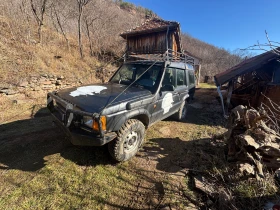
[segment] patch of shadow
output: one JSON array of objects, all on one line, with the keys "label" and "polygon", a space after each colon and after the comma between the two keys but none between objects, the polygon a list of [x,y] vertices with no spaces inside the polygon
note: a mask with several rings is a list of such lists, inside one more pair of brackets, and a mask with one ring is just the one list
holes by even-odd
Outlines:
[{"label": "patch of shadow", "polygon": [[[113,160],[111,159],[106,147],[82,147],[74,146],[70,143],[69,139],[59,127],[52,124],[52,118],[47,111],[44,109],[36,113],[33,118],[26,120],[20,120],[0,125],[0,169],[8,170],[11,169],[16,169],[24,171],[36,171],[44,167],[47,163],[44,158],[50,155],[60,153],[62,157],[71,161],[79,165],[85,165],[114,164]],[[43,117],[46,113],[48,116]]]},{"label": "patch of shadow", "polygon": [[111,158],[111,157],[107,148],[107,145],[103,145],[105,146],[95,147],[75,146],[70,146],[61,151],[61,155],[62,157],[71,161],[81,166],[86,166],[105,165],[109,165],[107,164],[113,165],[117,163]]},{"label": "patch of shadow", "polygon": [[[247,177],[242,177],[242,175],[238,175],[237,163],[230,163],[226,161],[225,150],[225,144],[214,139],[205,138],[199,139],[195,139],[191,141],[184,141],[179,138],[155,138],[148,141],[142,151],[152,158],[151,159],[156,160],[156,169],[163,172],[172,174],[179,172],[179,174],[183,172],[187,178],[187,183],[189,188],[198,193],[196,196],[200,196],[203,206],[204,207],[199,209],[209,209],[209,198],[212,203],[211,209],[262,209],[268,200],[272,200],[278,198],[278,194],[266,194],[249,197],[241,191],[233,190],[240,182],[244,184],[246,183]],[[204,177],[206,181],[202,183],[213,186],[215,196],[207,194],[206,192],[198,192],[198,189],[195,185],[194,179],[199,177]],[[237,208],[230,208],[234,206]],[[198,207],[201,204],[197,204]],[[192,201],[190,202],[197,203]]]},{"label": "patch of shadow", "polygon": [[45,107],[40,109],[33,115],[31,115],[35,118],[38,118],[52,115],[50,113],[50,112],[47,107]]},{"label": "patch of shadow", "polygon": [[222,111],[217,111],[217,109],[210,109],[207,107],[202,109],[198,108],[195,108],[189,105],[188,107],[186,119],[184,121],[188,123],[199,125],[219,126],[224,126],[226,121],[223,116]]},{"label": "patch of shadow", "polygon": [[[190,141],[184,141],[179,138],[156,138],[151,140],[143,147],[143,151],[151,158],[156,160],[157,164],[156,168],[161,171],[175,173],[179,171],[184,168],[192,169],[195,168],[202,168],[199,166],[204,162],[211,161],[214,155],[217,155],[224,160],[224,153],[223,153],[224,147],[216,147],[211,144],[211,139],[209,138],[198,139]],[[151,141],[152,146],[148,145]],[[202,167],[203,168],[207,167]]]}]

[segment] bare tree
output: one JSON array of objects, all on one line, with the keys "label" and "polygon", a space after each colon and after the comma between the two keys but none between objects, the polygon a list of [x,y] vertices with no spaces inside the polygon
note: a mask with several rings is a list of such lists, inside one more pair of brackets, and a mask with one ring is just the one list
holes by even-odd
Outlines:
[{"label": "bare tree", "polygon": [[85,24],[85,29],[89,44],[90,52],[90,56],[94,56],[93,44],[92,37],[92,33],[95,29],[93,23],[94,25],[94,22],[100,19],[102,15],[102,12],[98,11],[101,10],[97,7],[101,7],[105,5],[99,3],[103,3],[103,1],[95,1],[94,4],[90,4],[86,9],[83,16],[83,20]]},{"label": "bare tree", "polygon": [[86,33],[88,38],[90,50],[90,55],[92,56],[94,55],[93,50],[93,45],[91,37],[90,27],[91,27],[94,21],[94,20],[98,19],[96,18],[91,19],[85,18],[85,23]]},{"label": "bare tree", "polygon": [[257,44],[250,46],[244,49],[241,50],[254,50],[269,51],[273,51],[275,54],[280,55],[280,42],[273,41],[270,39],[267,31],[265,31],[266,39],[267,39],[267,43],[260,43],[258,40]]},{"label": "bare tree", "polygon": [[78,8],[78,37],[79,49],[81,58],[83,58],[84,54],[83,56],[83,52],[82,35],[82,23],[81,23],[83,11],[84,7],[92,0],[77,0]]},{"label": "bare tree", "polygon": [[65,30],[63,29],[61,21],[59,16],[57,12],[57,10],[55,4],[52,4],[51,9],[52,13],[54,13],[55,17],[53,18],[55,18],[61,32],[67,44],[68,50],[70,50],[70,45],[69,40],[66,35]]},{"label": "bare tree", "polygon": [[45,16],[47,1],[49,0],[41,0],[37,1],[37,6],[34,2],[34,0],[30,0],[30,2],[33,14],[36,20],[38,27],[38,36],[40,44],[42,40],[42,35],[41,33],[42,27],[44,24],[44,16]]}]

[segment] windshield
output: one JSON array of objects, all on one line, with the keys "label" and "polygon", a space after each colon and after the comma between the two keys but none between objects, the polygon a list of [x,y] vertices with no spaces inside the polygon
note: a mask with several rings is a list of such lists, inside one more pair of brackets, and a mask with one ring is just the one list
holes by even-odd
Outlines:
[{"label": "windshield", "polygon": [[[157,88],[159,84],[162,73],[162,65],[153,65],[151,68],[151,64],[124,64],[112,78],[110,81],[114,83],[118,83],[128,85],[135,81],[133,85],[145,88],[153,92],[156,91]],[[145,71],[149,68],[150,68],[146,73]]]}]

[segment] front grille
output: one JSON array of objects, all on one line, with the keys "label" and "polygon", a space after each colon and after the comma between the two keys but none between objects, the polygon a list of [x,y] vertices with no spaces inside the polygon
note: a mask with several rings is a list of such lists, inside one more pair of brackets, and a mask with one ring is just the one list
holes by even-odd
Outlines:
[{"label": "front grille", "polygon": [[56,102],[56,107],[60,113],[65,114],[66,112],[66,111],[65,107],[58,102]]}]

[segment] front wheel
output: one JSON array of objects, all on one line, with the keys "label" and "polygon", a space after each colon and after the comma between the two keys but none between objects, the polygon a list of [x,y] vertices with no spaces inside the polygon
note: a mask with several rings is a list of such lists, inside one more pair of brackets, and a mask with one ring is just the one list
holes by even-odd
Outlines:
[{"label": "front wheel", "polygon": [[141,121],[134,119],[129,119],[124,123],[120,129],[117,134],[117,138],[109,143],[108,146],[109,151],[111,155],[116,161],[120,162],[128,160],[134,156],[136,154],[143,143],[144,139],[145,131],[145,127]]}]

